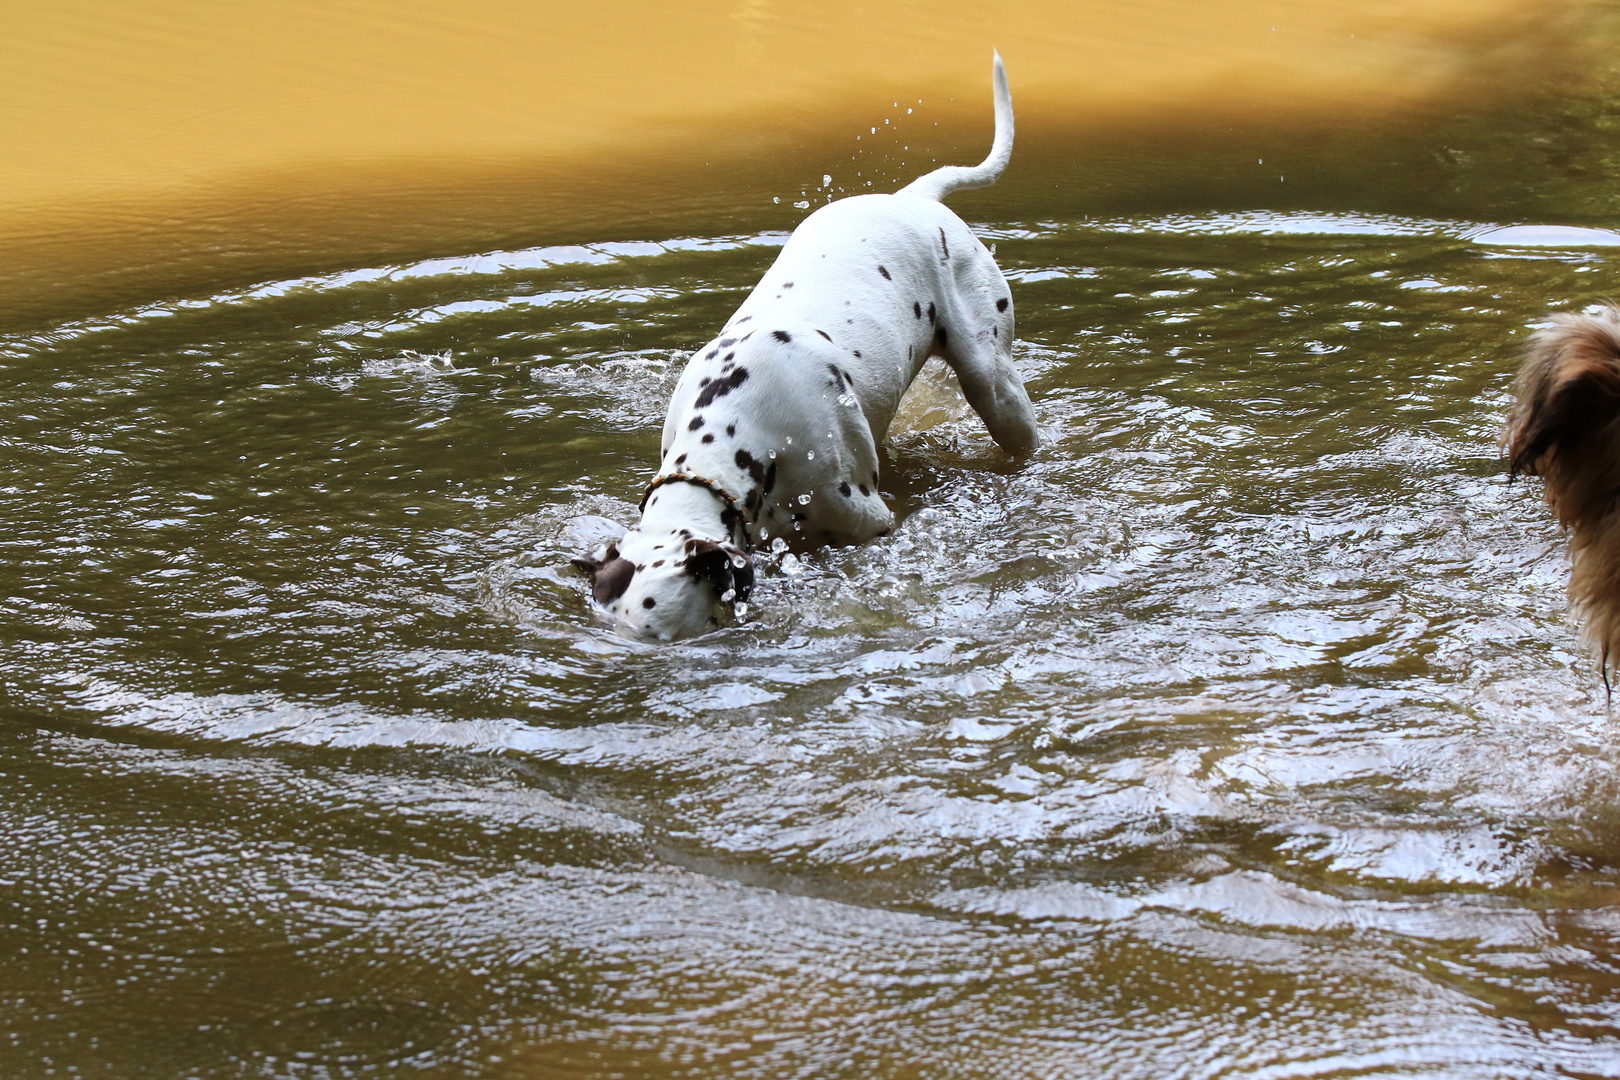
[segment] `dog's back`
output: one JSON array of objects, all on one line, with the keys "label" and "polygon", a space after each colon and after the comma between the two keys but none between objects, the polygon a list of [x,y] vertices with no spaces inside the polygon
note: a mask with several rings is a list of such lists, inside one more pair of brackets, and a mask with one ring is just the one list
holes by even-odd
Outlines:
[{"label": "dog's back", "polygon": [[1620,512],[1620,310],[1610,306],[1596,315],[1555,315],[1552,326],[1533,335],[1516,383],[1516,402],[1502,435],[1510,453],[1510,476],[1522,472],[1544,479],[1546,501],[1561,525],[1570,530],[1570,552],[1573,566],[1569,592],[1572,604],[1584,620],[1584,635],[1600,649],[1606,682],[1610,658],[1620,652]]}]

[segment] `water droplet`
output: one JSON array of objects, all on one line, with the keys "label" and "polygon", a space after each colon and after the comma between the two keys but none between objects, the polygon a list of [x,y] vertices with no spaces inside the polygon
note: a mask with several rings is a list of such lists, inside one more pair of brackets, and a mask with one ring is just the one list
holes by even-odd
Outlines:
[{"label": "water droplet", "polygon": [[822,178],[822,187],[824,188],[830,186],[832,179],[829,174],[824,174]]},{"label": "water droplet", "polygon": [[814,460],[815,456],[815,452],[813,450],[807,452],[807,460]]},{"label": "water droplet", "polygon": [[731,561],[734,568],[741,569],[747,567],[747,559],[741,555],[733,555]]},{"label": "water droplet", "polygon": [[798,495],[797,502],[801,505],[807,505],[811,500],[811,495],[808,493]]},{"label": "water droplet", "polygon": [[777,456],[777,451],[773,450],[768,451],[768,456],[770,460],[775,460]]}]

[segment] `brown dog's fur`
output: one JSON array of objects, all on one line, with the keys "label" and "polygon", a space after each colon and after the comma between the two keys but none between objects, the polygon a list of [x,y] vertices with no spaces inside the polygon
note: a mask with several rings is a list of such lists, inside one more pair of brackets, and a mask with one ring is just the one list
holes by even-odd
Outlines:
[{"label": "brown dog's fur", "polygon": [[1554,315],[1552,326],[1532,336],[1515,385],[1516,399],[1501,440],[1509,450],[1510,477],[1521,472],[1544,479],[1544,498],[1561,525],[1569,530],[1572,573],[1569,589],[1570,604],[1583,621],[1583,637],[1600,650],[1603,677],[1607,687],[1612,657],[1620,656],[1620,308],[1609,306],[1597,314]]}]

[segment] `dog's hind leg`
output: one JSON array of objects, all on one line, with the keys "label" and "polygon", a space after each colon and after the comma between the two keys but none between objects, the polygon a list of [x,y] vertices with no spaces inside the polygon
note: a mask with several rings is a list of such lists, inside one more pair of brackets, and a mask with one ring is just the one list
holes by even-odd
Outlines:
[{"label": "dog's hind leg", "polygon": [[1032,407],[1021,377],[1011,359],[1011,320],[1009,316],[1005,335],[993,322],[972,333],[949,334],[947,327],[941,326],[934,350],[955,372],[966,400],[983,421],[992,437],[1001,448],[1014,457],[1028,457],[1040,440]]}]

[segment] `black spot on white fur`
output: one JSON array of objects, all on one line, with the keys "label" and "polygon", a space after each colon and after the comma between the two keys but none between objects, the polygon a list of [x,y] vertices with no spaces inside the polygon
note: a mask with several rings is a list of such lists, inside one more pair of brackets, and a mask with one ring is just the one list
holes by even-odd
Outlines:
[{"label": "black spot on white fur", "polygon": [[939,234],[941,241],[944,258],[948,260],[950,256],[945,234],[942,227],[939,230]]},{"label": "black spot on white fur", "polygon": [[704,418],[700,415],[693,417],[688,426],[688,430],[694,432],[702,428],[704,424]]},{"label": "black spot on white fur", "polygon": [[1009,304],[1009,299],[1005,297],[997,300],[996,305],[997,310],[1004,312],[1007,308]]},{"label": "black spot on white fur", "polygon": [[831,343],[832,340],[828,334],[824,331],[817,329],[815,332]]},{"label": "black spot on white fur", "polygon": [[788,343],[792,341],[791,334],[783,330],[775,330],[772,335],[779,341],[783,343]]},{"label": "black spot on white fur", "polygon": [[[914,316],[919,319],[922,317],[922,311],[920,302],[914,302]],[[712,358],[713,353],[709,354]]]},{"label": "black spot on white fur", "polygon": [[748,473],[755,483],[764,485],[767,475],[765,467],[746,450],[738,450],[734,457],[734,461],[738,468]]},{"label": "black spot on white fur", "polygon": [[877,268],[879,273],[882,275],[885,280],[893,280],[889,272],[884,266],[880,265]]},{"label": "black spot on white fur", "polygon": [[[743,367],[738,367],[728,375],[711,383],[702,389],[693,405],[697,408],[704,408],[710,405],[716,398],[725,397],[747,380],[749,371]],[[691,430],[697,430],[694,426]]]},{"label": "black spot on white fur", "polygon": [[927,309],[928,318],[932,324],[936,321],[936,308],[934,303],[930,302]]}]

